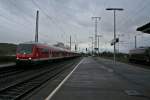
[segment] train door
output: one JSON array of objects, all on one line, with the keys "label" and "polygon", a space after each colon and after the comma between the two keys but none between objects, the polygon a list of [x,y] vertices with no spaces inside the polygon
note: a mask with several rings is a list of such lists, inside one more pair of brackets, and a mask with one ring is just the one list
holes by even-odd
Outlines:
[{"label": "train door", "polygon": [[40,54],[38,46],[35,45],[33,48],[35,49],[33,49],[34,55],[35,58],[39,58],[40,56]]},{"label": "train door", "polygon": [[48,58],[49,56],[49,52],[48,48],[41,48],[42,59],[43,58]]}]

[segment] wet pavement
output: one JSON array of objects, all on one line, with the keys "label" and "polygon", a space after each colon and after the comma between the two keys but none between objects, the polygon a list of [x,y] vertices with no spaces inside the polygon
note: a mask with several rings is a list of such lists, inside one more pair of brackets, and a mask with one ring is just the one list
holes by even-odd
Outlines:
[{"label": "wet pavement", "polygon": [[134,66],[122,63],[117,63],[115,66],[111,60],[101,59],[103,58],[98,58],[86,57],[88,58],[84,58],[82,62],[69,78],[60,88],[52,97],[51,100],[150,100],[150,70],[148,69],[141,68]]}]

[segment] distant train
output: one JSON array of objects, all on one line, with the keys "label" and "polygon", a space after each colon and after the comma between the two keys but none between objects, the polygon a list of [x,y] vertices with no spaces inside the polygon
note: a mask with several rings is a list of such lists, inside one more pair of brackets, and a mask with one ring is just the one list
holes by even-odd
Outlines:
[{"label": "distant train", "polygon": [[37,43],[22,43],[17,46],[16,61],[17,64],[26,63],[34,63],[44,61],[50,61],[60,59],[70,58],[79,56],[79,54],[75,52],[73,52],[69,50],[57,47],[51,46],[45,44]]},{"label": "distant train", "polygon": [[132,50],[129,51],[129,61],[132,62],[141,62],[150,63],[150,47],[139,47],[141,48],[136,48]]}]

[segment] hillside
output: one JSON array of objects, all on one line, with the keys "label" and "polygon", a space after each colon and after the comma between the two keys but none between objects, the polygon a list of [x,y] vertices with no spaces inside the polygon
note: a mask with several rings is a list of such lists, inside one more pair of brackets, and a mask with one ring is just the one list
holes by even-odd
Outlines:
[{"label": "hillside", "polygon": [[16,53],[16,49],[17,45],[16,44],[4,43],[0,43],[0,56],[5,55],[14,55]]}]

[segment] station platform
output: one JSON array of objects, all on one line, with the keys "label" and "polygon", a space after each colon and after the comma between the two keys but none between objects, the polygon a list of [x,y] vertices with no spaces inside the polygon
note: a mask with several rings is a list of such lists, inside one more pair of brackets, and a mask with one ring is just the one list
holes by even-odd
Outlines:
[{"label": "station platform", "polygon": [[[145,85],[141,83],[140,84],[141,80],[144,82],[142,75],[143,75],[147,78],[146,83],[150,82],[149,77],[150,79],[150,71],[148,70],[142,70],[139,68],[135,68],[135,70],[130,66],[126,64],[123,65],[119,64],[117,66],[112,64],[112,67],[110,63],[109,65],[111,66],[107,66],[94,59],[91,57],[85,57],[80,63],[68,79],[51,94],[45,99],[48,100],[150,100],[150,91],[149,85]],[[100,60],[103,62],[110,62],[103,59]],[[138,78],[140,72],[144,72],[143,73],[140,78],[139,76]],[[135,76],[136,81],[132,80],[131,77],[134,78]],[[131,75],[133,76],[128,76]],[[140,82],[138,83],[139,80]]]},{"label": "station platform", "polygon": [[0,63],[0,68],[13,66],[17,64],[15,63],[11,62],[13,63],[1,64]]}]

